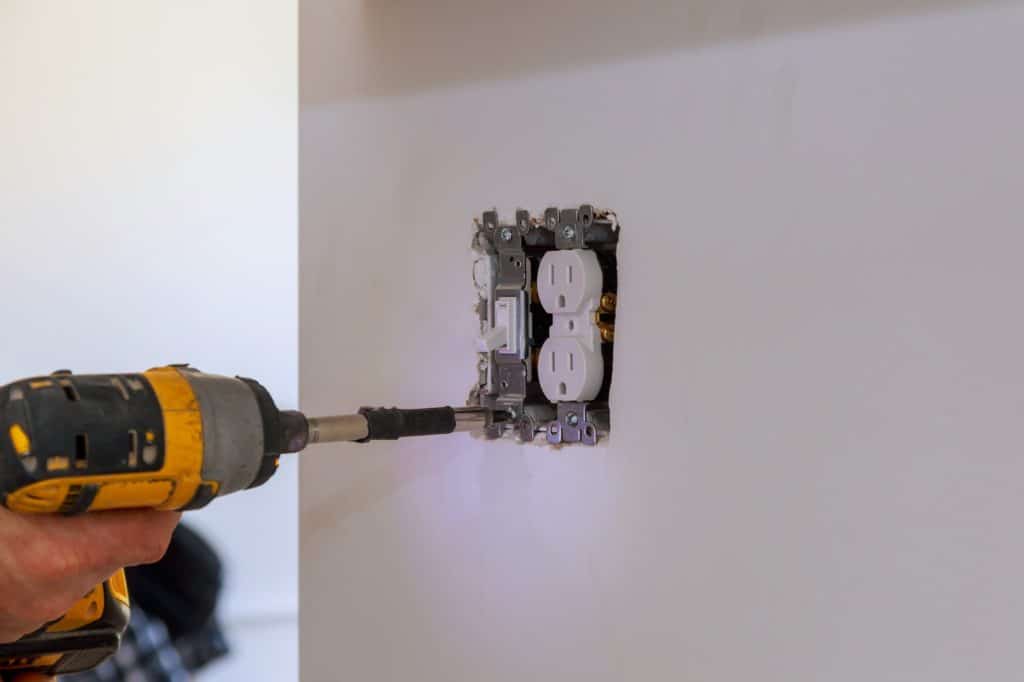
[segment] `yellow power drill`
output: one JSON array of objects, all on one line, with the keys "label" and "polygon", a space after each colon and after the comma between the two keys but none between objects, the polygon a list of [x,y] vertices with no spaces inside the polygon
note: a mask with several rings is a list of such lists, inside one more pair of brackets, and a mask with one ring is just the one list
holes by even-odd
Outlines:
[{"label": "yellow power drill", "polygon": [[[0,388],[0,503],[15,512],[73,514],[102,510],[127,509],[191,510],[201,508],[217,497],[263,485],[276,471],[280,454],[298,452],[315,443],[348,441],[355,442],[480,430],[507,417],[486,408],[363,408],[356,414],[307,419],[301,412],[279,410],[267,390],[256,381],[202,373],[185,365],[171,365],[135,374],[74,375],[66,371],[18,381]],[[129,617],[129,596],[123,570],[92,590],[61,618],[12,643],[0,644],[0,671],[65,674],[94,668],[117,649]]]}]

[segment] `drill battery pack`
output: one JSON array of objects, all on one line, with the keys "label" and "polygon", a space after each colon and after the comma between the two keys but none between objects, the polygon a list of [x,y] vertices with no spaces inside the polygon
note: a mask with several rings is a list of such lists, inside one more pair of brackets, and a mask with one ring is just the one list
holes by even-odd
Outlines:
[{"label": "drill battery pack", "polygon": [[118,571],[113,577],[94,588],[59,619],[14,642],[0,645],[0,672],[5,674],[35,672],[51,676],[91,670],[116,652],[129,621],[129,597],[124,571]]}]

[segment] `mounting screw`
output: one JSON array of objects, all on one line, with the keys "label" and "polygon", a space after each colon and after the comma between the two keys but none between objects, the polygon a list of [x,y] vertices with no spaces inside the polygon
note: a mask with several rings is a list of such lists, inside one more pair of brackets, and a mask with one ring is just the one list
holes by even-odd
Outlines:
[{"label": "mounting screw", "polygon": [[571,426],[574,427],[578,426],[579,422],[579,416],[575,413],[569,413],[566,417],[566,423]]},{"label": "mounting screw", "polygon": [[565,225],[562,229],[562,236],[567,240],[573,240],[576,236],[576,231],[574,225]]},{"label": "mounting screw", "polygon": [[557,226],[557,217],[553,215],[552,215],[547,218],[547,222],[549,226],[553,229]]},{"label": "mounting screw", "polygon": [[512,240],[513,234],[512,230],[508,227],[503,227],[500,232],[500,236],[502,240],[508,242]]}]

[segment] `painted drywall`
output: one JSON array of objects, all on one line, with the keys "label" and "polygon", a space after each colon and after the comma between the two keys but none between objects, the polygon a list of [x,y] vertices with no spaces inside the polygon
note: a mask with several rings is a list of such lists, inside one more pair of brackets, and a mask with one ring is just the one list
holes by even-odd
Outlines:
[{"label": "painted drywall", "polygon": [[300,374],[302,406],[312,412],[346,410],[365,404],[425,405],[462,400],[474,375],[470,219],[483,210],[591,202],[617,210],[623,222],[612,440],[602,448],[554,451],[453,438],[325,448],[301,461],[301,655],[303,680],[908,680],[1006,679],[1018,674],[1024,559],[1018,521],[1024,511],[1020,418],[1024,403],[1023,324],[1016,313],[1024,279],[1021,180],[1024,96],[1014,84],[1024,55],[1024,9],[1010,4],[876,2],[852,14],[827,3],[787,2],[778,21],[769,2],[687,2],[703,23],[694,28],[666,2],[630,3],[604,17],[579,1],[542,13],[537,3],[306,2],[302,9]]},{"label": "painted drywall", "polygon": [[[42,0],[0,2],[0,272],[7,291],[0,304],[3,335],[0,382],[66,367],[81,372],[136,371],[166,362],[189,362],[208,371],[254,376],[264,382],[285,406],[297,403],[297,7],[290,1],[167,3],[110,0],[82,3]],[[297,663],[297,466],[289,462],[271,484],[246,496],[225,499],[188,518],[213,538],[227,560],[228,580],[223,617],[239,655],[203,676],[201,680],[294,680]],[[275,652],[274,657],[252,655],[258,649]]]}]

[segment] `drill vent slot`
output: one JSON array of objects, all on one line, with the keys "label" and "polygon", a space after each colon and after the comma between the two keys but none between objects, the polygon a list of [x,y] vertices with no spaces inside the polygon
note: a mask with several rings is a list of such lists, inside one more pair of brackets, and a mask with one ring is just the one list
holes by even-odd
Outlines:
[{"label": "drill vent slot", "polygon": [[84,469],[88,467],[89,441],[87,434],[82,433],[75,436],[75,448],[74,465],[76,469]]},{"label": "drill vent slot", "polygon": [[139,444],[138,433],[134,430],[129,430],[129,448],[128,463],[129,467],[134,468],[138,466],[139,452]]},{"label": "drill vent slot", "polygon": [[119,378],[116,377],[111,379],[111,383],[119,392],[121,396],[125,401],[130,400],[130,395],[123,381]]},{"label": "drill vent slot", "polygon": [[81,485],[70,485],[67,494],[60,506],[58,510],[61,513],[70,513],[77,505],[82,494],[83,486]]},{"label": "drill vent slot", "polygon": [[59,384],[69,402],[77,402],[80,400],[80,396],[75,386],[68,380],[61,380]]}]

